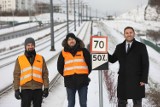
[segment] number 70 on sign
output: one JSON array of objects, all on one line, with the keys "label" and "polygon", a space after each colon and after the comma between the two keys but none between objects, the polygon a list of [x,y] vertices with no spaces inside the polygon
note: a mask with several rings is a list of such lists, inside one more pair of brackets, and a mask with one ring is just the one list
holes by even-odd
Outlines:
[{"label": "number 70 on sign", "polygon": [[91,36],[90,50],[91,53],[107,53],[108,49],[108,37],[106,36]]}]

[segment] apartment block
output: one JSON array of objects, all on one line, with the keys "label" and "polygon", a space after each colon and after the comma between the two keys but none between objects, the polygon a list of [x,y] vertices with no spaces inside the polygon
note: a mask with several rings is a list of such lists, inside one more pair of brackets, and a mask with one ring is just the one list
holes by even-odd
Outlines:
[{"label": "apartment block", "polygon": [[0,0],[0,11],[14,11],[16,8],[16,0]]},{"label": "apartment block", "polygon": [[0,11],[11,11],[18,10],[22,11],[27,10],[34,10],[34,6],[35,0],[0,0]]}]

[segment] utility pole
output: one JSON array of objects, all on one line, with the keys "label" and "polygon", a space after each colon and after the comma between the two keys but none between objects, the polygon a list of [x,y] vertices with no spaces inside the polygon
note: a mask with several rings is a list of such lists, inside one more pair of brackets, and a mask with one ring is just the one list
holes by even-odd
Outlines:
[{"label": "utility pole", "polygon": [[80,4],[79,0],[78,1],[78,25],[80,28]]},{"label": "utility pole", "polygon": [[76,31],[76,17],[75,4],[75,0],[74,1],[74,31]]},{"label": "utility pole", "polygon": [[83,9],[82,13],[83,11],[82,16],[82,22],[84,19],[84,7],[85,7],[83,3]]},{"label": "utility pole", "polygon": [[67,21],[67,35],[69,32],[69,21],[68,8],[68,0],[66,0],[66,15],[67,19],[66,17]]},{"label": "utility pole", "polygon": [[1,19],[2,14],[1,13],[2,12],[1,9],[2,8],[0,4],[0,27],[2,28]]},{"label": "utility pole", "polygon": [[54,19],[53,14],[54,10],[53,9],[53,2],[54,1],[50,0],[50,16],[51,24],[50,22],[51,26],[50,24],[51,30],[51,47],[50,51],[55,51],[54,40],[54,22],[53,17]]},{"label": "utility pole", "polygon": [[97,8],[96,10],[96,21],[97,19]]},{"label": "utility pole", "polygon": [[13,33],[14,31],[14,27],[15,23],[14,18],[14,11],[16,11],[12,9],[11,12],[12,10],[12,15],[13,19],[12,23],[13,29]]},{"label": "utility pole", "polygon": [[86,5],[86,21],[88,21],[88,5]]},{"label": "utility pole", "polygon": [[115,17],[117,17],[116,11],[115,13]]},{"label": "utility pole", "polygon": [[90,20],[92,20],[92,16],[91,15],[92,15],[91,11],[91,7],[90,6]]},{"label": "utility pole", "polygon": [[28,0],[28,9],[29,17],[29,21],[30,23],[32,19],[31,18],[31,10],[32,12],[31,7],[31,0]]},{"label": "utility pole", "polygon": [[81,24],[83,19],[82,16],[83,18],[83,4],[81,0]]},{"label": "utility pole", "polygon": [[71,14],[75,15],[73,14],[74,8],[74,6],[72,5],[74,5],[72,1],[74,0],[69,0],[68,3],[68,10],[69,14],[73,15]]}]

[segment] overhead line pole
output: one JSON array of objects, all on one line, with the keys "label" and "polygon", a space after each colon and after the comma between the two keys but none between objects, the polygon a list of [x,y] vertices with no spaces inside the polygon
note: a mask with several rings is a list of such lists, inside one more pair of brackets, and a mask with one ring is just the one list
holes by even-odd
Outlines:
[{"label": "overhead line pole", "polygon": [[69,21],[68,8],[68,0],[66,0],[66,15],[67,19],[66,17],[67,21],[67,35],[69,32]]},{"label": "overhead line pole", "polygon": [[51,26],[50,25],[51,29],[51,47],[50,51],[55,51],[54,40],[54,21],[53,17],[54,19],[53,14],[54,10],[53,9],[53,2],[54,1],[50,0],[50,18],[51,24],[50,22]]},{"label": "overhead line pole", "polygon": [[76,31],[76,17],[75,4],[75,0],[74,1],[74,31]]}]

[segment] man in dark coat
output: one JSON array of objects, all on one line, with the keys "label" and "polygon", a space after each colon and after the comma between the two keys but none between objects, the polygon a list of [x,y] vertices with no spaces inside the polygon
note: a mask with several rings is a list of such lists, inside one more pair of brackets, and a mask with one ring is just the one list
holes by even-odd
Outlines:
[{"label": "man in dark coat", "polygon": [[133,99],[134,107],[142,107],[142,98],[145,97],[145,83],[149,82],[148,81],[149,64],[148,53],[145,45],[144,44],[139,42],[134,39],[135,33],[134,29],[131,27],[126,27],[124,30],[124,34],[125,40],[124,42],[116,46],[115,52],[111,56],[109,53],[109,62],[113,63],[117,61],[119,61],[120,67],[118,73],[118,82],[117,91],[118,103],[118,107],[126,107],[127,101],[127,99]]},{"label": "man in dark coat", "polygon": [[72,33],[69,33],[64,40],[62,44],[62,45],[64,48],[60,54],[58,59],[57,66],[58,71],[64,78],[64,83],[66,88],[67,94],[68,103],[68,107],[74,107],[75,105],[75,97],[76,91],[78,91],[80,104],[80,107],[87,107],[87,95],[88,87],[90,79],[88,77],[91,71],[91,60],[89,51],[85,48],[84,47],[84,43]]}]

